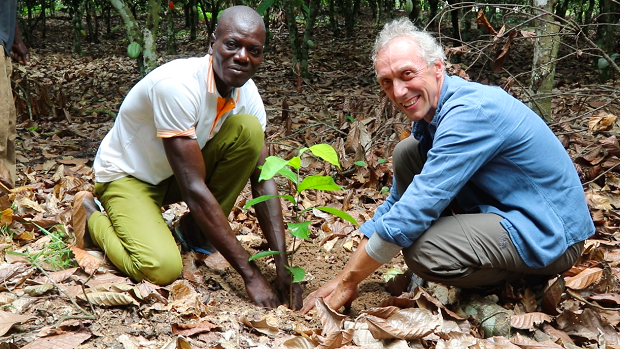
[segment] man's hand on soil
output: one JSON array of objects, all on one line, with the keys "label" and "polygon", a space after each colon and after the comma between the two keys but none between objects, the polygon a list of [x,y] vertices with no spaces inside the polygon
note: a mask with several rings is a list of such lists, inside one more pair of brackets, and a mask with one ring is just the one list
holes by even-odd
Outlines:
[{"label": "man's hand on soil", "polygon": [[304,305],[301,311],[302,314],[306,314],[315,307],[316,298],[323,298],[324,302],[334,311],[338,311],[343,306],[350,307],[353,300],[358,297],[359,288],[357,284],[351,285],[346,285],[337,277],[322,287],[308,295],[308,296],[304,301]]},{"label": "man's hand on soil", "polygon": [[[275,281],[276,288],[281,304],[288,304],[290,308],[294,310],[298,310],[302,308],[303,304],[303,290],[298,283],[292,283],[291,276],[287,273],[282,274],[278,274]],[[289,304],[290,297],[291,285],[293,294],[292,301],[293,304]]]},{"label": "man's hand on soil", "polygon": [[279,299],[273,291],[272,287],[262,274],[259,273],[259,276],[251,278],[245,281],[245,285],[248,295],[253,302],[259,306],[270,309],[277,308],[280,304]]}]

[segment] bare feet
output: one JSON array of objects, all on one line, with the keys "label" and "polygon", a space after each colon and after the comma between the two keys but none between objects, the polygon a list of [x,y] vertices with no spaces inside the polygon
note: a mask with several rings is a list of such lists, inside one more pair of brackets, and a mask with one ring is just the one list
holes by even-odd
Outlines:
[{"label": "bare feet", "polygon": [[74,233],[76,240],[76,246],[79,248],[83,248],[94,247],[95,245],[89,233],[87,224],[88,220],[94,212],[99,211],[98,207],[94,200],[92,193],[85,191],[80,191],[75,195],[74,199],[72,223]]}]

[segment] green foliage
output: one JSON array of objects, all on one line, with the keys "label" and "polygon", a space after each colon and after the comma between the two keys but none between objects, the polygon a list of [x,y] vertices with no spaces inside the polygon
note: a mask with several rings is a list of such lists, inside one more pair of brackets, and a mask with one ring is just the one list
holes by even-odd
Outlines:
[{"label": "green foliage", "polygon": [[256,10],[261,16],[264,16],[268,8],[269,8],[274,4],[275,0],[265,0],[260,3]]},{"label": "green foliage", "polygon": [[50,237],[50,242],[44,246],[42,250],[35,253],[27,252],[23,253],[13,252],[6,252],[8,253],[22,256],[28,259],[31,263],[46,264],[50,266],[55,270],[64,270],[78,265],[72,257],[72,253],[66,242],[67,234],[62,230],[60,225],[56,225],[52,229],[48,230],[34,224],[38,228],[46,235]]},{"label": "green foliage", "polygon": [[364,161],[355,161],[354,164],[358,166],[363,167],[367,165],[368,164]]},{"label": "green foliage", "polygon": [[388,194],[390,192],[390,188],[387,186],[383,186],[381,190],[380,191],[381,194]]},{"label": "green foliage", "polygon": [[304,222],[292,223],[287,223],[288,228],[291,235],[297,238],[303,239],[305,240],[309,240],[309,226],[311,222],[309,221],[302,221]]},{"label": "green foliage", "polygon": [[305,276],[305,271],[303,268],[296,266],[294,267],[286,266],[287,270],[291,273],[292,277],[292,282],[294,283],[302,282]]},{"label": "green foliage", "polygon": [[393,279],[397,276],[404,273],[403,272],[400,268],[395,267],[387,270],[386,273],[382,275],[383,278],[386,283]]},{"label": "green foliage", "polygon": [[255,259],[266,257],[274,255],[282,254],[285,252],[277,251],[262,251],[260,252],[255,254],[248,259],[248,261],[251,261]]},{"label": "green foliage", "polygon": [[[283,198],[292,203],[295,214],[295,222],[287,223],[289,233],[296,239],[310,240],[310,221],[300,221],[307,211],[315,209],[332,214],[357,226],[355,219],[345,212],[331,207],[322,206],[306,208],[300,212],[299,205],[299,196],[302,191],[311,189],[325,191],[335,191],[343,189],[341,186],[337,185],[331,176],[310,175],[300,180],[299,171],[302,165],[301,158],[308,150],[313,155],[339,168],[340,166],[337,154],[333,147],[327,144],[317,144],[307,148],[300,149],[298,155],[288,160],[275,156],[267,157],[259,175],[259,181],[272,179],[277,173],[290,180],[289,194],[281,195],[264,195],[253,199],[244,204],[244,209],[276,197]],[[287,268],[293,279],[293,283],[302,281],[305,274],[303,268],[296,266]],[[256,253],[250,260],[273,255],[279,253],[272,251]],[[293,252],[289,257],[289,263],[292,264]]]}]

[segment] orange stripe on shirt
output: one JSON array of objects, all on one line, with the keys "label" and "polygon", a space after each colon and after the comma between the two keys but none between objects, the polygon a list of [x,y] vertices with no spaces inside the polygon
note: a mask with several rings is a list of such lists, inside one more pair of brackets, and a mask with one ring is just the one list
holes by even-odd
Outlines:
[{"label": "orange stripe on shirt", "polygon": [[183,137],[195,137],[196,135],[196,131],[194,127],[190,129],[185,131],[180,132],[172,131],[157,131],[157,137],[162,138]]},{"label": "orange stripe on shirt", "polygon": [[214,72],[212,68],[213,61],[212,56],[209,56],[209,63],[207,69],[206,83],[207,85],[207,92],[208,92],[212,94],[216,93],[216,87],[215,83]]},{"label": "orange stripe on shirt", "polygon": [[212,134],[213,131],[216,126],[218,121],[221,116],[232,110],[236,107],[236,101],[238,100],[239,94],[237,94],[237,97],[235,101],[231,99],[226,99],[219,97],[218,96],[217,109],[217,114],[209,134]]}]

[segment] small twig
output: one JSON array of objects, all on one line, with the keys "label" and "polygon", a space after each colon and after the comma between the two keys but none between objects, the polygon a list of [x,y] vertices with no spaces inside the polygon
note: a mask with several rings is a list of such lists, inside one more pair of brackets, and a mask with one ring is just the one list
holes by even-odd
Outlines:
[{"label": "small twig", "polygon": [[44,274],[56,288],[64,294],[77,309],[86,316],[74,317],[75,316],[68,317],[66,316],[59,320],[61,322],[69,318],[73,318],[96,319],[96,316],[92,314],[89,314],[86,310],[79,306],[67,292],[59,286],[43,268],[35,261],[31,263]]},{"label": "small twig", "polygon": [[0,188],[6,192],[8,193],[12,193],[12,189],[9,188],[4,184],[0,181]]},{"label": "small twig", "polygon": [[585,186],[597,180],[601,177],[620,165],[620,161],[619,163],[617,163],[602,173],[598,175],[598,176],[591,180],[583,183],[582,185]]},{"label": "small twig", "polygon": [[619,311],[620,309],[620,308],[610,308],[604,307],[595,303],[590,302],[577,293],[569,289],[567,289],[567,294],[568,294],[574,298],[587,304],[595,308],[602,310]]}]

